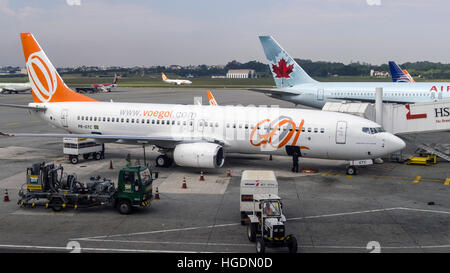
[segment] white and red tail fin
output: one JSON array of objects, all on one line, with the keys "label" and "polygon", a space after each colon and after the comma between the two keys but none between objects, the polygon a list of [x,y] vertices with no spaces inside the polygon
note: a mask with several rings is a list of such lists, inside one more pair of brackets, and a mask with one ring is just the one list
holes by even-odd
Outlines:
[{"label": "white and red tail fin", "polygon": [[113,84],[116,84],[118,79],[118,77],[116,73],[113,81]]},{"label": "white and red tail fin", "polygon": [[28,74],[34,102],[58,102],[81,101],[97,101],[91,98],[75,92],[68,88],[34,37],[31,33],[21,33],[21,40]]},{"label": "white and red tail fin", "polygon": [[169,80],[163,72],[161,72],[162,77],[163,81],[165,81]]},{"label": "white and red tail fin", "polygon": [[209,104],[212,106],[216,106],[218,105],[214,97],[210,91],[211,90],[207,90]]}]

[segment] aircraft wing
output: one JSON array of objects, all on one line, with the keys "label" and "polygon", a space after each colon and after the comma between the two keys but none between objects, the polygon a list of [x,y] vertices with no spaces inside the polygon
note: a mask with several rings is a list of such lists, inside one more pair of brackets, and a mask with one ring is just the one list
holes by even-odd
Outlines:
[{"label": "aircraft wing", "polygon": [[4,133],[0,132],[0,137],[41,137],[84,138],[89,138],[94,139],[105,142],[127,142],[131,144],[150,144],[166,148],[173,148],[176,144],[183,143],[207,142],[212,143],[216,143],[225,147],[226,143],[219,139],[210,138],[193,136],[181,137],[162,136],[158,137],[150,136],[142,136],[120,135],[112,135],[90,134],[76,134],[54,133],[49,134],[27,133]]},{"label": "aircraft wing", "polygon": [[293,90],[279,89],[271,89],[253,88],[247,88],[246,90],[258,92],[266,94],[277,95],[298,95],[301,93],[299,92],[294,92]]}]

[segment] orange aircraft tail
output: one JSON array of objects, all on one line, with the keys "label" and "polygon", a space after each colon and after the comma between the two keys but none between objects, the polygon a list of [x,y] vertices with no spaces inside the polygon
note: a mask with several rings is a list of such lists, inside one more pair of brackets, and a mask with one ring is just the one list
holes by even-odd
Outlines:
[{"label": "orange aircraft tail", "polygon": [[25,60],[33,97],[33,102],[60,102],[83,101],[89,102],[90,101],[97,101],[91,98],[75,92],[68,88],[34,37],[31,33],[21,33],[21,39]]},{"label": "orange aircraft tail", "polygon": [[207,90],[208,100],[211,106],[216,106],[218,105],[214,97],[210,91],[211,90]]},{"label": "orange aircraft tail", "polygon": [[169,80],[164,73],[161,72],[162,78],[164,81]]}]

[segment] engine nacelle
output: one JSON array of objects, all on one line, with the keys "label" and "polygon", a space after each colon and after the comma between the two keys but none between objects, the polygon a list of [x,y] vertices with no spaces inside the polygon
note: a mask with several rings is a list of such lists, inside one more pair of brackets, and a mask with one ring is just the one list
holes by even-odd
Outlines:
[{"label": "engine nacelle", "polygon": [[218,168],[222,166],[225,160],[223,148],[222,146],[217,144],[211,143],[187,143],[176,145],[173,153],[173,157],[176,164],[180,166],[192,167],[211,168]]}]

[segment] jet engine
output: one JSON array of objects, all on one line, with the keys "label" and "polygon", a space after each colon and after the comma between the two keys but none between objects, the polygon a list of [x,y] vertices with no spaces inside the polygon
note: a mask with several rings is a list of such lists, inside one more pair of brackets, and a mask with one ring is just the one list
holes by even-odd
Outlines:
[{"label": "jet engine", "polygon": [[176,164],[180,166],[192,167],[209,168],[220,168],[223,164],[225,159],[224,154],[223,147],[220,145],[212,143],[187,143],[183,144],[178,144],[175,148],[173,153],[173,157]]}]

